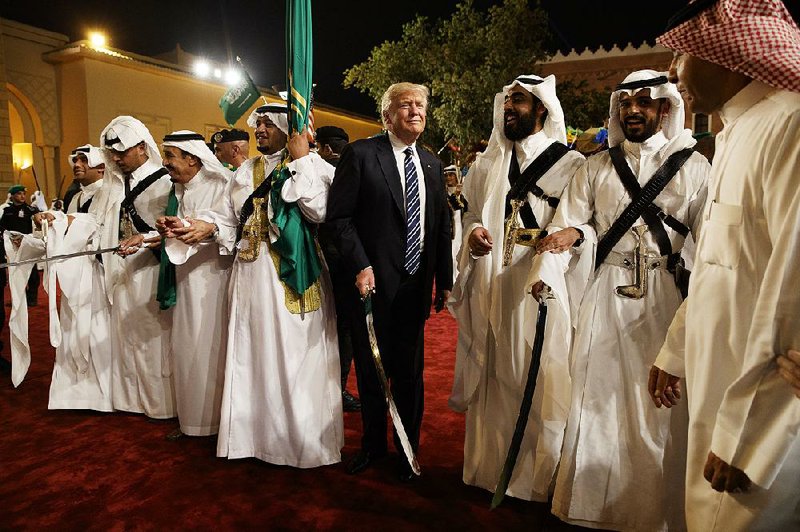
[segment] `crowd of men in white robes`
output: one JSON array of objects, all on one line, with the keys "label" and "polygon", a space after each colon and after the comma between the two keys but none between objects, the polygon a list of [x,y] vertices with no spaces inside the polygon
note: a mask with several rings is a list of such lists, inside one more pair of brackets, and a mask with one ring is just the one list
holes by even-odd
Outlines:
[{"label": "crowd of men in white robes", "polygon": [[[386,365],[415,453],[420,445],[422,332],[435,275],[439,309],[445,302],[460,326],[450,407],[466,416],[463,482],[520,499],[550,503],[555,516],[572,524],[612,530],[770,530],[800,527],[800,329],[796,284],[800,273],[800,30],[780,0],[701,0],[680,11],[658,41],[676,52],[668,73],[643,69],[627,75],[610,95],[607,150],[586,158],[566,146],[566,126],[554,76],[521,75],[494,96],[492,137],[462,180],[443,181],[448,172],[415,142],[425,127],[428,89],[407,83],[390,86],[381,108],[388,135],[346,148],[336,169],[310,148],[306,134],[290,134],[285,105],[262,105],[248,117],[261,155],[248,159],[241,143],[213,153],[195,131],[175,130],[158,144],[139,119],[117,116],[101,133],[99,146],[83,145],[69,155],[80,190],[65,213],[50,211],[34,216],[39,231],[5,243],[10,262],[87,251],[83,256],[47,263],[45,278],[50,308],[50,341],[57,348],[48,408],[119,410],[180,421],[170,437],[218,435],[217,455],[306,468],[338,463],[343,445],[341,350],[331,285],[314,229],[333,211],[344,279],[351,261],[357,265],[346,297],[373,297],[388,268],[369,243],[379,219],[395,221],[400,247],[385,252],[398,260],[397,301],[378,301],[371,347],[405,359],[416,374],[403,389],[399,358]],[[374,436],[384,398],[375,395],[365,325],[352,320],[356,367],[365,407],[362,451],[347,465],[355,475],[386,453],[385,426]],[[713,165],[697,151],[685,119],[691,113],[719,113],[724,127],[718,135]],[[14,306],[11,347],[16,385],[29,364],[26,314]],[[403,326],[420,334],[402,354],[386,342],[402,325],[380,321],[417,306],[422,285],[427,308]],[[12,296],[21,300],[31,264],[10,270]],[[365,218],[355,197],[364,194],[370,204],[392,206]],[[61,288],[61,309],[56,309],[56,282]],[[453,246],[436,246],[448,233]],[[401,480],[415,477],[405,466]],[[694,257],[684,245],[695,241]]]}]

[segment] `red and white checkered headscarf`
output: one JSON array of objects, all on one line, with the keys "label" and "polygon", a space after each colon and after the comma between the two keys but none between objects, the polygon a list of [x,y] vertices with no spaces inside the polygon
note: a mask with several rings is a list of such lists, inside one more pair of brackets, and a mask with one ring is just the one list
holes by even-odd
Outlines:
[{"label": "red and white checkered headscarf", "polygon": [[781,0],[720,0],[716,2],[705,0],[699,0],[690,4],[673,18],[667,31],[656,39],[658,43],[668,48],[706,60],[775,87],[800,92],[800,30]]}]

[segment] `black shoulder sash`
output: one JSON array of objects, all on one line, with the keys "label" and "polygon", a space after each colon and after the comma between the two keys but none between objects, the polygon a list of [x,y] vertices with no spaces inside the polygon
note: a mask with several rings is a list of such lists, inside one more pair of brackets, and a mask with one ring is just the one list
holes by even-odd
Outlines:
[{"label": "black shoulder sash", "polygon": [[94,196],[93,196],[83,204],[78,206],[77,211],[79,213],[84,213],[84,214],[88,213],[88,211],[91,205],[94,198]]},{"label": "black shoulder sash", "polygon": [[[524,172],[520,172],[515,150],[512,149],[511,160],[508,177],[511,187],[506,197],[505,215],[506,219],[511,214],[511,200],[524,200],[529,192],[547,202],[550,207],[554,208],[558,207],[559,199],[547,195],[537,184],[538,180],[554,166],[570,149],[559,142],[554,142],[533,160]],[[539,228],[538,223],[533,213],[529,203],[525,202],[519,211],[525,228]]]},{"label": "black shoulder sash", "polygon": [[145,190],[163,176],[168,173],[167,169],[162,167],[158,170],[141,181],[126,195],[121,204],[121,209],[127,212],[135,228],[141,233],[146,233],[155,229],[145,222],[139,215],[134,204],[135,199]]},{"label": "black shoulder sash", "polygon": [[[644,217],[649,227],[653,230],[648,219],[651,214],[658,222],[658,226],[666,238],[664,227],[660,221],[660,217],[651,211],[645,214],[650,204],[662,191],[692,154],[692,150],[687,148],[670,155],[665,162],[654,174],[644,187],[640,189],[638,193],[631,194],[633,200],[624,210],[601,239],[598,245],[595,265],[596,269],[602,264],[615,245],[632,226],[640,216]],[[623,178],[624,170],[616,169],[623,182],[633,175],[622,156],[622,161],[630,176]],[[667,250],[662,249],[662,243],[655,237],[659,243],[661,255],[668,255],[672,253],[670,243]],[[612,147],[609,151],[613,162],[617,155],[611,154]],[[618,150],[618,156],[623,155]]]}]

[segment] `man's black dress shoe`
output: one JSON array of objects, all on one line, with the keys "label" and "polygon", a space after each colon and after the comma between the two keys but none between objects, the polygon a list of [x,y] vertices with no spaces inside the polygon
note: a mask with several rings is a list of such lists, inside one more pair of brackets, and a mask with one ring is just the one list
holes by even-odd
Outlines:
[{"label": "man's black dress shoe", "polygon": [[182,433],[182,432],[180,428],[178,428],[166,435],[165,438],[168,441],[176,441],[182,438],[186,434]]},{"label": "man's black dress shoe", "polygon": [[360,450],[357,454],[353,456],[348,463],[346,469],[347,474],[358,474],[366,469],[377,459],[384,455],[377,455],[368,451]]},{"label": "man's black dress shoe", "polygon": [[417,479],[417,475],[415,475],[404,455],[400,455],[400,461],[398,465],[398,479],[402,482],[406,483],[411,482]]},{"label": "man's black dress shoe", "polygon": [[346,412],[357,412],[361,410],[361,404],[358,398],[355,397],[346,390],[343,390],[342,394],[342,398],[343,410]]}]

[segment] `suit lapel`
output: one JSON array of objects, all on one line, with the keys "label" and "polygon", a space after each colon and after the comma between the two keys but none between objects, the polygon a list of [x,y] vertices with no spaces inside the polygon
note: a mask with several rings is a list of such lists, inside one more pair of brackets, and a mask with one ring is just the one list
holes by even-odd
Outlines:
[{"label": "suit lapel", "polygon": [[438,177],[434,172],[432,161],[432,157],[427,151],[418,148],[418,152],[420,157],[420,161],[423,171],[426,190],[425,213],[425,227],[426,235],[431,235],[432,227],[434,219],[434,204],[438,192],[437,181]]},{"label": "suit lapel", "polygon": [[385,179],[387,183],[395,203],[404,220],[405,218],[404,197],[400,180],[401,176],[399,174],[395,157],[387,134],[378,141],[377,157]]}]

